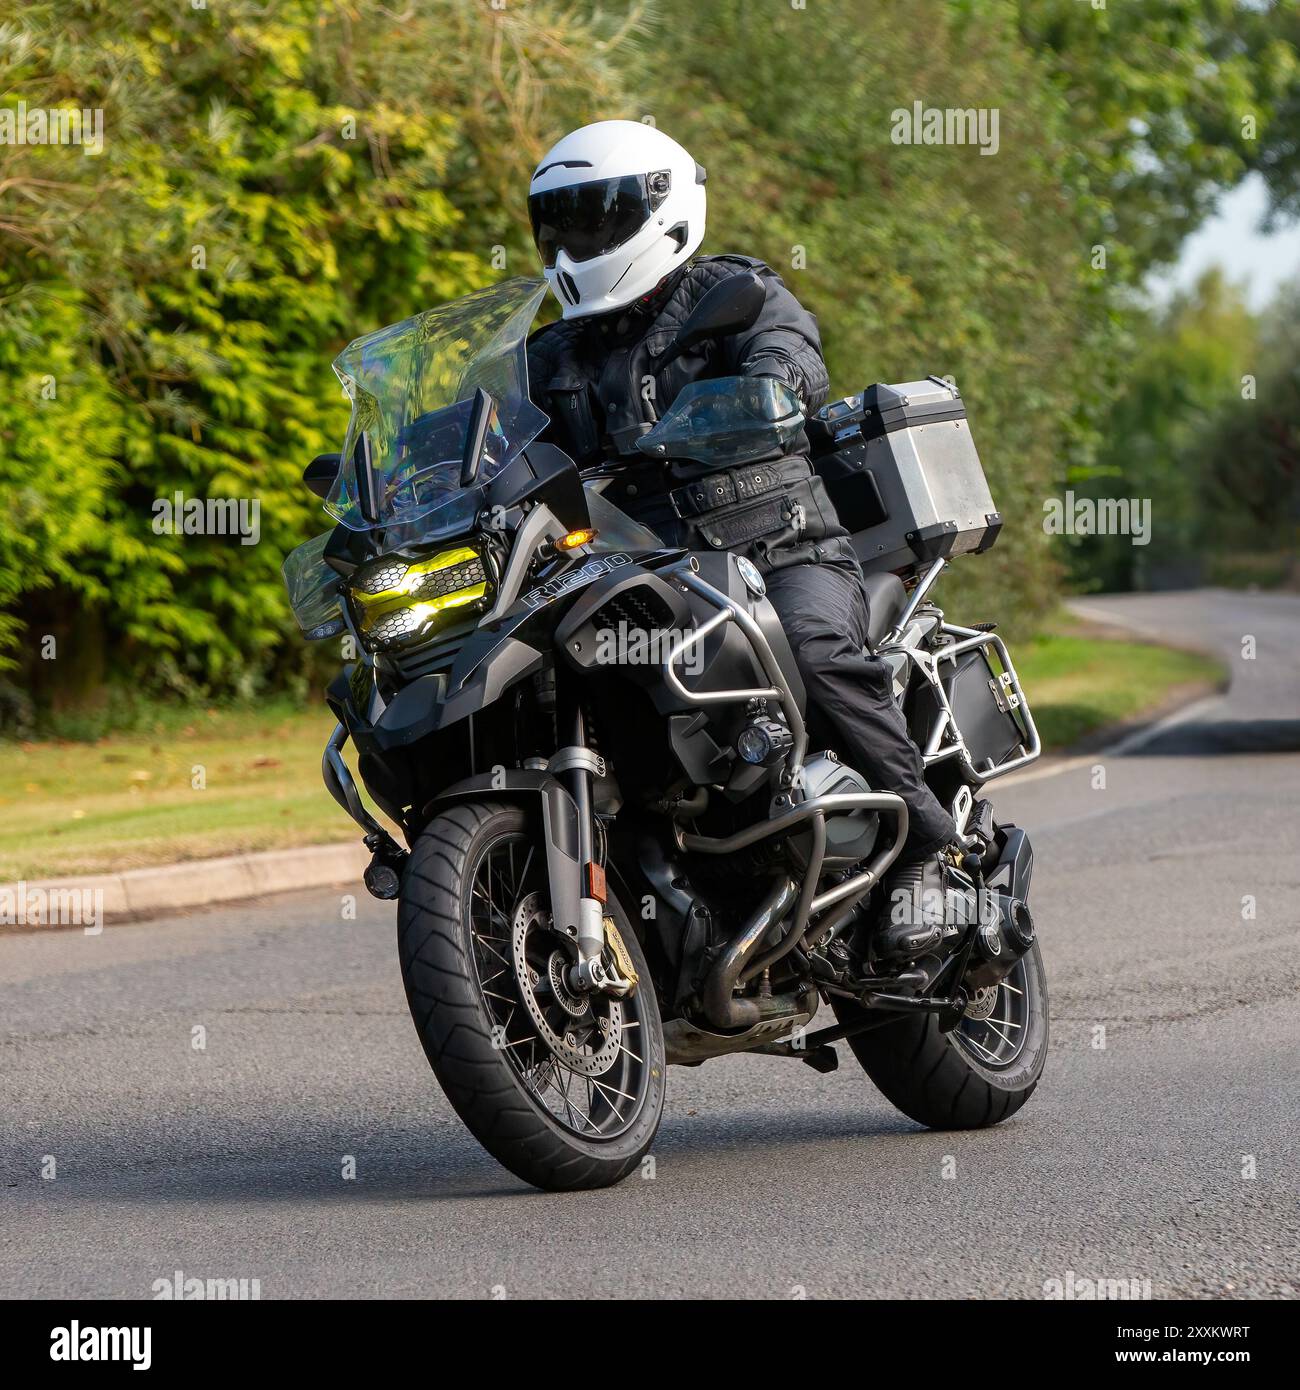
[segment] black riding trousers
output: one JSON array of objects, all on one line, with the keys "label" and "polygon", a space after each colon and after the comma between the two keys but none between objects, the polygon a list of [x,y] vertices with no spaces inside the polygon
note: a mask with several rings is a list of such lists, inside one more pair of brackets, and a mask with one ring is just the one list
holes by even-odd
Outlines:
[{"label": "black riding trousers", "polygon": [[910,740],[903,717],[892,697],[890,669],[868,649],[868,602],[855,563],[803,563],[771,571],[766,577],[768,593],[782,620],[810,700],[830,723],[840,743],[836,751],[843,762],[861,772],[875,789],[900,794],[909,809],[909,832],[903,858],[915,860],[937,850],[955,838],[952,818],[925,783],[920,752]]}]

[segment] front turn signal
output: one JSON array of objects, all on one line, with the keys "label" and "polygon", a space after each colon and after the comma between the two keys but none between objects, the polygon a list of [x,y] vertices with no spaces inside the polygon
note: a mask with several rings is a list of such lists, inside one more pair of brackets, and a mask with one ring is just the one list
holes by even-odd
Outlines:
[{"label": "front turn signal", "polygon": [[571,531],[554,543],[556,550],[567,551],[589,544],[594,540],[598,533],[593,527]]}]

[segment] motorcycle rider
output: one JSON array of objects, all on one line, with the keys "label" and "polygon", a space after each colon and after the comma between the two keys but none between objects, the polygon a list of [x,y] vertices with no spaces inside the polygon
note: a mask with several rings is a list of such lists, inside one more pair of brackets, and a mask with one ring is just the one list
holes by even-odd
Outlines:
[{"label": "motorcycle rider", "polygon": [[[909,808],[909,837],[888,882],[893,910],[884,914],[874,945],[882,955],[907,958],[936,946],[942,933],[944,856],[956,837],[954,822],[924,781],[922,761],[892,696],[891,674],[868,646],[868,600],[852,546],[808,458],[808,442],[801,430],[789,447],[744,470],[668,469],[637,454],[635,443],[688,381],[731,375],[775,378],[795,390],[809,416],[825,402],[829,388],[816,320],[762,261],[735,255],[695,256],[705,232],[705,172],[681,146],[649,124],[614,120],[591,124],[564,137],[541,160],[531,181],[529,203],[533,235],[563,318],[531,335],[528,345],[530,392],[551,419],[550,437],[583,467],[617,455],[629,461],[610,491],[611,500],[676,544],[733,550],[758,565],[790,641],[810,700],[834,727],[842,757],[879,788],[899,793]],[[657,366],[678,328],[704,293],[724,278],[748,270],[760,275],[766,290],[766,303],[754,326]]]}]

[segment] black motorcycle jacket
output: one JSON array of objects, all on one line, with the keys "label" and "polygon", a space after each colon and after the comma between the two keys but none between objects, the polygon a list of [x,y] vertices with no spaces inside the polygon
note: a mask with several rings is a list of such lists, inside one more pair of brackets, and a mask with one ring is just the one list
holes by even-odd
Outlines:
[{"label": "black motorcycle jacket", "polygon": [[[690,381],[731,375],[776,376],[798,393],[809,415],[823,404],[830,389],[816,321],[765,263],[739,255],[699,257],[639,303],[616,313],[554,323],[533,333],[528,342],[529,393],[552,421],[545,437],[565,450],[581,468],[612,458],[627,462],[607,493],[611,500],[673,542],[694,547],[738,550],[764,568],[847,558],[852,552],[821,482],[811,469],[806,438],[801,431],[784,454],[776,448],[770,458],[718,471],[693,463],[666,464],[645,459],[634,445]],[[662,367],[656,364],[699,299],[719,281],[745,270],[757,271],[767,287],[767,301],[756,323],[741,333],[708,342]]]}]

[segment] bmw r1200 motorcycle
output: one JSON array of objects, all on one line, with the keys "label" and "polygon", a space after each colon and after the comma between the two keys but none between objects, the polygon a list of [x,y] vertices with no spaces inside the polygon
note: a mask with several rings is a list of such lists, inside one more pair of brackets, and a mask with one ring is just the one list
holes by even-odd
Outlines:
[{"label": "bmw r1200 motorcycle", "polygon": [[[365,883],[375,896],[398,899],[398,953],[412,1017],[433,1071],[462,1120],[501,1164],[542,1189],[588,1188],[618,1182],[650,1148],[664,1104],[666,1068],[744,1051],[833,1071],[843,1039],[876,1085],[906,1114],[932,1128],[986,1127],[1016,1112],[1037,1085],[1048,1045],[1047,986],[1027,902],[1033,858],[1024,831],[994,820],[984,784],[1038,756],[1038,736],[1005,647],[991,628],[952,625],[929,597],[949,558],[991,545],[999,526],[955,389],[939,379],[871,389],[804,420],[798,398],[775,380],[718,379],[689,386],[637,444],[647,461],[739,468],[806,425],[820,470],[867,570],[872,646],[894,670],[894,688],[935,790],[953,810],[965,851],[949,865],[942,945],[903,967],[872,956],[875,915],[892,909],[878,886],[906,838],[907,808],[829,752],[758,570],[742,557],[670,547],[604,496],[620,461],[581,473],[563,452],[537,440],[547,418],[528,400],[524,341],[545,286],[515,279],[356,340],[334,363],[353,408],[343,453],[317,458],[303,475],[337,525],[289,555],[284,572],[294,612],[308,639],[342,637],[355,658],[327,689],[337,725],[324,753],[324,779],[373,852]],[[716,285],[678,333],[677,349],[749,326],[758,311],[750,275]],[[359,779],[400,840],[368,808],[341,753],[352,742]],[[812,1024],[823,1003],[835,1022]]]}]

